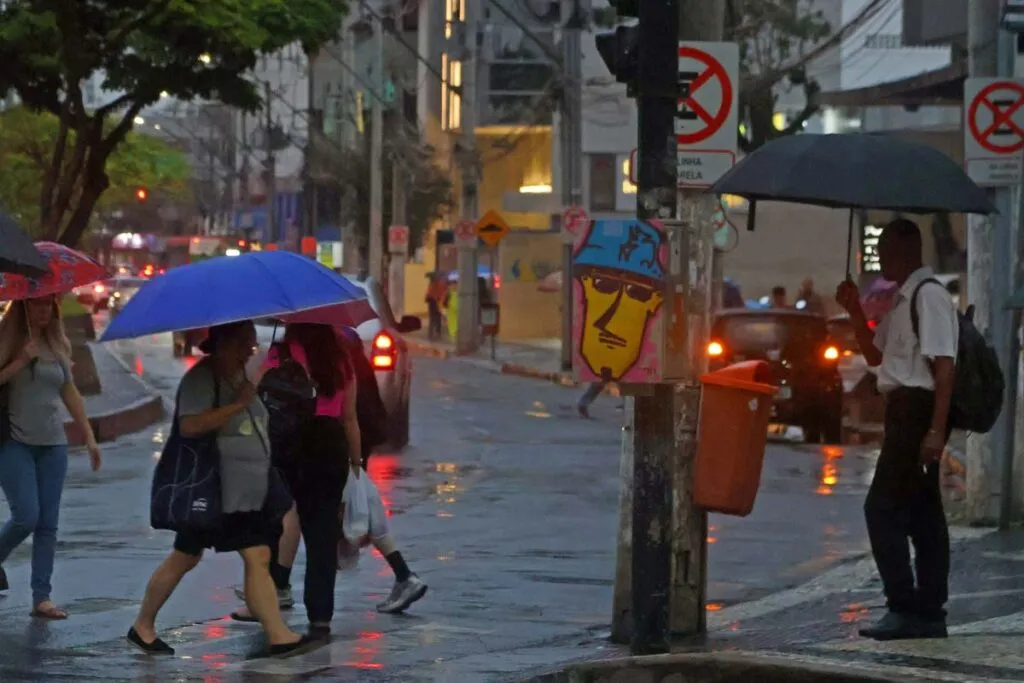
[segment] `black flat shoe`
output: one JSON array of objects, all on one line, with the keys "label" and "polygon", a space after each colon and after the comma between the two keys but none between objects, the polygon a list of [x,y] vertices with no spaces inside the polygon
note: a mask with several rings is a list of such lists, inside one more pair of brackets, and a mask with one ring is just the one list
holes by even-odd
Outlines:
[{"label": "black flat shoe", "polygon": [[324,645],[324,641],[315,638],[307,634],[302,636],[298,641],[291,643],[275,645],[271,645],[268,650],[269,657],[276,658],[286,658],[299,655],[304,654],[317,648]]},{"label": "black flat shoe", "polygon": [[154,655],[173,655],[175,650],[159,637],[149,643],[145,642],[132,626],[129,630],[126,636],[127,641],[134,645],[147,654]]},{"label": "black flat shoe", "polygon": [[1,566],[0,568],[0,591],[5,591],[9,589],[9,585],[7,576],[5,572]]},{"label": "black flat shoe", "polygon": [[897,613],[889,611],[876,624],[859,630],[859,635],[876,640],[881,641],[912,639],[924,637],[922,631],[921,622],[916,616]]}]

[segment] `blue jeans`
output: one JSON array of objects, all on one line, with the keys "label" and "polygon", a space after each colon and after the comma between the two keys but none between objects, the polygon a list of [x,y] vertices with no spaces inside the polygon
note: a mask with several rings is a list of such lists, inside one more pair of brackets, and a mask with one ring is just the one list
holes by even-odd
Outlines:
[{"label": "blue jeans", "polygon": [[33,538],[31,569],[31,585],[34,606],[50,598],[60,504],[68,463],[68,449],[66,445],[44,446],[27,445],[10,439],[0,450],[0,484],[9,505],[11,517],[0,531],[0,564],[6,561],[15,548],[31,534]]}]

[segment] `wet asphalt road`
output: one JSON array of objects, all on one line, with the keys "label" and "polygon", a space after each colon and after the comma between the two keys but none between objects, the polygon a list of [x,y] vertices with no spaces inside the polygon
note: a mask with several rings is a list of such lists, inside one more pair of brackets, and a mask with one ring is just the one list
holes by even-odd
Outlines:
[{"label": "wet asphalt road", "polygon": [[[238,680],[491,681],[571,659],[601,655],[610,617],[619,486],[620,412],[614,399],[599,400],[587,421],[575,416],[575,391],[541,382],[504,376],[455,362],[416,358],[412,417],[413,444],[403,453],[374,456],[370,472],[383,495],[404,554],[432,590],[406,617],[379,617],[372,607],[391,586],[390,571],[380,558],[366,555],[356,570],[339,576],[339,607],[332,644],[297,659],[282,661],[253,659],[262,644],[257,628],[225,619],[236,604],[231,590],[242,574],[237,556],[209,554],[168,603],[159,623],[179,653],[174,659],[151,661],[127,648],[122,638],[135,613],[147,577],[169,548],[170,535],[148,528],[148,490],[151,468],[166,433],[167,424],[107,446],[104,470],[90,474],[84,459],[74,461],[64,501],[54,596],[73,613],[69,622],[47,623],[28,619],[28,546],[19,549],[6,565],[14,588],[0,600],[0,681],[72,680],[231,681]],[[870,451],[773,444],[767,452],[762,489],[754,513],[747,519],[711,519],[709,610],[797,585],[867,547],[860,509],[873,460]],[[171,359],[168,338],[159,336],[119,345],[118,352],[156,388],[171,397],[186,363]],[[305,622],[301,605],[290,616],[297,629]]]}]

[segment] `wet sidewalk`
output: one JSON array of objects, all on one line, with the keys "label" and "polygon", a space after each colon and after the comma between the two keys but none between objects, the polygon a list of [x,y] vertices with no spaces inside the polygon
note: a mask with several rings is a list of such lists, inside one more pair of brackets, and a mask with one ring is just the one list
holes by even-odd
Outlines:
[{"label": "wet sidewalk", "polygon": [[513,342],[497,342],[492,349],[491,340],[487,338],[475,353],[467,355],[456,354],[455,344],[447,339],[436,341],[429,340],[424,332],[405,337],[414,353],[438,358],[454,360],[504,374],[546,380],[565,386],[578,386],[571,371],[561,370],[561,341],[557,338],[526,339]]},{"label": "wet sidewalk", "polygon": [[[880,585],[870,557],[837,567],[799,588],[708,613],[709,636],[678,643],[673,654],[722,653],[731,661],[761,662],[770,667],[793,667],[795,681],[797,671],[809,668],[885,681],[1010,682],[1024,679],[1024,529],[1005,533],[980,530],[954,529],[960,540],[953,548],[949,619],[950,634],[948,639],[880,642],[858,637],[858,629],[877,620],[886,611]],[[579,671],[573,681],[612,680],[611,675],[630,672],[643,677],[634,680],[661,680],[664,675],[698,670],[700,662],[681,655],[675,658],[608,659],[593,668],[601,675]],[[535,677],[537,683],[554,683],[566,679],[564,674]],[[714,679],[695,677],[694,681]],[[658,670],[658,675],[643,673]]]},{"label": "wet sidewalk", "polygon": [[[139,431],[158,422],[164,415],[164,402],[162,397],[150,387],[125,363],[103,344],[89,343],[102,389],[98,394],[84,396],[86,411],[99,442],[112,441],[121,436]],[[84,438],[72,421],[66,410],[61,406],[66,431],[71,445],[82,445]]]}]

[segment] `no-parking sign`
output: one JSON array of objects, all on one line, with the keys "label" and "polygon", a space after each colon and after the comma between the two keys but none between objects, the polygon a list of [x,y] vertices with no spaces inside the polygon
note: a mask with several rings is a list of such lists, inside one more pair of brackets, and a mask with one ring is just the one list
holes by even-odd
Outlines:
[{"label": "no-parking sign", "polygon": [[708,188],[734,165],[737,151],[739,86],[739,46],[732,42],[680,42],[678,50],[678,79],[679,93],[675,126],[678,149],[677,154],[678,186],[683,187]]},{"label": "no-parking sign", "polygon": [[992,187],[1017,185],[1021,182],[1024,156],[1024,79],[990,78],[967,78],[964,88],[964,146],[965,171],[979,185]]}]

